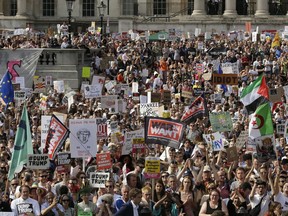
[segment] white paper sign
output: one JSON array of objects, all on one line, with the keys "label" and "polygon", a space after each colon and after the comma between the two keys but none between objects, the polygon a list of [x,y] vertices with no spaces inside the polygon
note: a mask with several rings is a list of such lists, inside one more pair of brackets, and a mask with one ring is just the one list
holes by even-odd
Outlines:
[{"label": "white paper sign", "polygon": [[159,107],[159,106],[158,102],[155,102],[151,103],[140,103],[140,116],[149,116],[158,117],[159,115],[158,111]]},{"label": "white paper sign", "polygon": [[104,85],[105,81],[105,77],[101,76],[93,76],[92,81],[92,85],[99,84],[100,84]]},{"label": "white paper sign", "polygon": [[64,93],[65,90],[64,85],[64,81],[62,80],[56,80],[58,81],[53,81],[54,89],[59,93]]},{"label": "white paper sign", "polygon": [[132,143],[133,139],[140,138],[144,138],[144,129],[141,129],[139,130],[127,132],[125,133],[124,140],[124,144],[122,148],[122,155],[130,154],[132,150]]},{"label": "white paper sign", "polygon": [[110,173],[96,172],[91,172],[90,174],[90,178],[89,178],[91,186],[97,188],[105,188],[105,183],[110,177]]},{"label": "white paper sign", "polygon": [[203,137],[208,144],[212,146],[213,151],[220,151],[224,149],[224,143],[222,137],[222,135],[218,132],[214,132],[216,133],[208,134],[203,134]]},{"label": "white paper sign", "polygon": [[70,145],[71,156],[72,158],[89,157],[95,157],[97,152],[97,128],[96,119],[70,119],[69,121],[70,135],[70,140],[71,144]]},{"label": "white paper sign", "polygon": [[101,108],[106,109],[104,108],[108,108],[110,109],[112,113],[118,113],[118,104],[117,95],[109,95],[105,96],[102,96],[101,99]]},{"label": "white paper sign", "polygon": [[28,157],[27,168],[30,169],[49,169],[50,165],[50,162],[48,154],[29,154]]},{"label": "white paper sign", "polygon": [[15,77],[15,83],[19,83],[20,85],[20,89],[24,89],[25,87],[25,78],[23,77]]},{"label": "white paper sign", "polygon": [[25,100],[26,96],[26,91],[14,91],[14,99],[19,100]]},{"label": "white paper sign", "polygon": [[102,89],[103,85],[101,84],[96,84],[94,85],[85,85],[84,88],[84,92],[85,98],[93,98],[100,97],[102,94]]},{"label": "white paper sign", "polygon": [[238,62],[233,63],[227,62],[228,63],[223,63],[221,64],[221,68],[223,72],[223,74],[237,74],[239,73],[239,69],[237,63]]}]

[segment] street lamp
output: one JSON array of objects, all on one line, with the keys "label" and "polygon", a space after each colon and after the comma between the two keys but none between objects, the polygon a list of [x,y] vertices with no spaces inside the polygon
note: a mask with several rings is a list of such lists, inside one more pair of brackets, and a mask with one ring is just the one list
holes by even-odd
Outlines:
[{"label": "street lamp", "polygon": [[68,13],[68,39],[69,37],[68,41],[69,40],[68,42],[71,47],[71,21],[73,8],[75,0],[66,0],[66,4]]},{"label": "street lamp", "polygon": [[103,18],[106,10],[106,6],[107,7],[103,1],[104,0],[101,0],[100,4],[97,6],[100,17],[100,23],[101,27],[100,36],[100,40],[101,42],[103,31]]}]

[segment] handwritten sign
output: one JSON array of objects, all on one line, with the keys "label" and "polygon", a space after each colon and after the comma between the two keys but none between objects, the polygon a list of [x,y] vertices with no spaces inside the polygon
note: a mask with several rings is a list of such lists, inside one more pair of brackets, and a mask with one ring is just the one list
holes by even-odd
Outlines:
[{"label": "handwritten sign", "polygon": [[110,152],[106,152],[108,153],[101,153],[96,155],[97,169],[98,170],[103,170],[110,169],[112,165],[111,159]]},{"label": "handwritten sign", "polygon": [[152,116],[157,117],[158,115],[158,110],[159,106],[158,102],[153,102],[155,103],[140,103],[140,115],[143,116]]}]

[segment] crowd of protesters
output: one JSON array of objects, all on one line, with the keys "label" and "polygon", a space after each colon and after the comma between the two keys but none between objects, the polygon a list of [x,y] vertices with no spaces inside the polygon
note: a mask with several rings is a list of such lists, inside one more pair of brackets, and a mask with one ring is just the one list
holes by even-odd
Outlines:
[{"label": "crowd of protesters", "polygon": [[[14,140],[23,107],[10,103],[7,109],[3,104],[1,114],[0,141],[0,212],[12,212],[16,215],[57,215],[61,216],[88,215],[104,216],[109,215],[197,216],[212,215],[252,215],[254,209],[261,207],[255,215],[288,215],[288,149],[285,136],[277,134],[275,129],[275,141],[277,158],[261,164],[253,152],[246,151],[245,145],[238,153],[238,161],[228,161],[226,150],[213,153],[201,135],[213,132],[207,115],[187,125],[183,139],[177,149],[169,148],[165,157],[161,162],[161,178],[155,180],[145,179],[145,157],[149,155],[161,156],[167,148],[158,144],[148,147],[144,153],[136,158],[122,154],[122,144],[112,143],[110,135],[106,139],[94,140],[99,152],[110,152],[114,164],[110,170],[112,178],[105,182],[105,188],[93,188],[89,186],[89,176],[86,171],[89,166],[95,165],[96,161],[92,159],[88,162],[78,158],[72,158],[70,172],[57,172],[55,163],[51,160],[51,168],[47,170],[32,170],[25,168],[10,181],[6,181],[13,152]],[[171,93],[171,103],[165,104],[165,108],[170,114],[171,119],[180,120],[187,106],[191,105],[191,100],[176,95],[187,89],[194,94],[194,90],[200,88],[204,90],[209,112],[229,111],[233,122],[233,128],[221,134],[225,140],[225,148],[234,146],[240,133],[248,128],[249,116],[240,100],[239,93],[261,74],[265,74],[269,89],[287,85],[288,55],[288,42],[282,40],[279,46],[271,48],[272,40],[266,37],[265,41],[252,42],[250,37],[244,40],[230,40],[227,35],[216,35],[206,42],[203,37],[183,40],[147,42],[143,40],[133,41],[129,39],[117,40],[108,35],[102,38],[101,45],[92,35],[86,34],[72,37],[72,47],[87,48],[93,57],[91,67],[95,75],[105,75],[106,81],[114,80],[118,83],[127,84],[131,87],[133,82],[138,82],[140,92],[161,92],[168,89]],[[123,135],[127,132],[143,128],[144,120],[139,114],[139,102],[130,95],[124,98],[127,102],[126,113],[114,113],[99,106],[100,99],[86,99],[80,89],[74,97],[74,102],[67,111],[67,119],[98,118],[105,118],[109,121],[118,121],[119,130]],[[30,119],[33,150],[35,154],[41,153],[41,115],[50,115],[55,107],[67,105],[63,94],[51,90],[47,95],[47,107],[44,111],[40,109],[40,94],[33,94],[26,102]],[[206,73],[215,73],[216,67],[212,64],[218,61],[222,63],[228,62],[237,63],[239,70],[237,91],[224,89],[201,77]],[[58,47],[68,38],[52,39],[47,36],[32,38],[15,36],[1,40],[1,49],[8,49]],[[272,112],[274,125],[286,123],[286,99],[283,94],[281,101]],[[101,59],[111,55],[114,59],[108,68],[101,68]],[[208,51],[214,48],[225,48],[225,53],[210,55]],[[222,101],[218,103],[211,99],[210,94],[222,93]],[[202,63],[204,67],[203,74],[196,73],[196,63]],[[69,153],[70,143],[68,138],[61,151]],[[20,214],[19,208],[21,204],[29,204],[21,207],[33,212]],[[149,71],[147,78],[142,77],[143,68]],[[204,42],[204,50],[198,50],[199,42]],[[94,47],[101,51],[93,53]],[[106,90],[104,94],[109,94]]]}]

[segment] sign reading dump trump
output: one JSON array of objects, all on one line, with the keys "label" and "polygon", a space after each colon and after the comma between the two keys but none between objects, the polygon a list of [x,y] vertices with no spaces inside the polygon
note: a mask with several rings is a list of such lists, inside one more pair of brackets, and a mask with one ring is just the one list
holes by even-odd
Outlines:
[{"label": "sign reading dump trump", "polygon": [[145,143],[148,144],[159,144],[172,147],[174,148],[178,148],[179,146],[180,141],[182,140],[184,131],[185,123],[179,122],[179,121],[164,119],[166,118],[145,117]]},{"label": "sign reading dump trump", "polygon": [[48,154],[30,154],[29,153],[28,158],[27,168],[32,169],[48,169],[50,165],[50,162]]},{"label": "sign reading dump trump", "polygon": [[90,174],[90,178],[89,178],[91,186],[97,188],[105,188],[105,183],[110,177],[110,173],[98,172],[91,172]]}]

